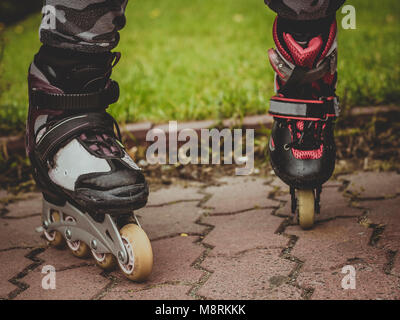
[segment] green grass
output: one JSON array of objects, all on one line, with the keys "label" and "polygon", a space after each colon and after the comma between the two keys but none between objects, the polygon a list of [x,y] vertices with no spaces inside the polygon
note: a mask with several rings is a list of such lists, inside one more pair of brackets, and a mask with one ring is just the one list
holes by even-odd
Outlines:
[{"label": "green grass", "polygon": [[[124,58],[115,69],[113,77],[120,83],[122,93],[120,101],[109,109],[119,122],[143,121],[147,120],[156,121],[220,118],[265,113],[269,98],[273,93],[273,73],[267,61],[266,50],[273,46],[271,31],[274,13],[267,9],[262,0],[167,0],[163,1],[149,0],[144,1],[130,0],[127,12],[127,25],[121,33],[121,42],[117,50],[122,52]],[[357,30],[344,30],[340,27],[339,85],[338,92],[347,106],[400,103],[400,68],[399,64],[400,4],[398,0],[351,0],[347,3],[354,5],[357,11]],[[0,127],[22,131],[27,111],[27,93],[26,76],[28,65],[40,45],[37,31],[40,21],[40,14],[35,14],[16,26],[9,27],[4,34],[6,45],[1,70],[3,91],[0,98]],[[339,25],[343,16],[339,11],[338,16]]]}]

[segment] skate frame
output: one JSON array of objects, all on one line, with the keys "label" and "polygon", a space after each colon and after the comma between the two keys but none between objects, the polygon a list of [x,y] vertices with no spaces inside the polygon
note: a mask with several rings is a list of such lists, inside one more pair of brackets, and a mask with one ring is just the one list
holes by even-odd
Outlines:
[{"label": "skate frame", "polygon": [[[43,227],[46,232],[58,231],[69,241],[82,241],[89,245],[92,250],[97,253],[111,253],[121,261],[121,263],[128,263],[128,256],[117,227],[111,216],[109,214],[105,214],[104,221],[100,223],[93,220],[89,214],[85,214],[67,202],[64,206],[61,207],[50,203],[43,199],[43,208],[42,215]],[[56,211],[60,213],[60,221],[56,222],[52,221],[52,211]],[[64,220],[64,215],[70,216],[74,218],[74,222]]]}]

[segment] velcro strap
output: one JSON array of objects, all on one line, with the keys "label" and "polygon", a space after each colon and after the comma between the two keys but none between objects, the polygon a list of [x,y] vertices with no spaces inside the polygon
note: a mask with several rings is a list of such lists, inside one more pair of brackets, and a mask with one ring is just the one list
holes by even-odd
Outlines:
[{"label": "velcro strap", "polygon": [[101,109],[105,109],[109,105],[118,101],[119,95],[119,86],[117,82],[111,81],[108,87],[100,91],[92,93],[82,94],[60,94],[48,93],[36,90],[32,90],[30,94],[31,104],[40,109],[46,109],[67,111],[76,112],[86,112]]},{"label": "velcro strap", "polygon": [[114,123],[111,116],[104,112],[105,113],[91,113],[78,115],[65,118],[58,122],[45,132],[38,142],[36,150],[37,156],[44,164],[49,157],[65,143],[85,132],[96,129],[101,128],[102,133],[114,134]]},{"label": "velcro strap", "polygon": [[306,119],[311,120],[325,120],[329,117],[334,118],[338,117],[340,112],[339,106],[339,102],[337,97],[332,97],[327,99],[321,100],[309,100],[291,99],[279,97],[273,97],[270,101],[270,106],[269,113],[275,117],[282,117]]}]

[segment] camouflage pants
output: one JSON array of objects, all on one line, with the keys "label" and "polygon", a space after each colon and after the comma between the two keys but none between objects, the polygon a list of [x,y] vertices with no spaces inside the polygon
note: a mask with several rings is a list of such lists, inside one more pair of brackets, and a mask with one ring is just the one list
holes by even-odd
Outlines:
[{"label": "camouflage pants", "polygon": [[[125,9],[129,0],[45,0],[45,5],[43,9],[44,16],[40,29],[40,38],[43,43],[49,46],[76,50],[86,52],[103,52],[112,50],[119,42],[119,31],[125,26]],[[283,17],[291,19],[303,20],[318,19],[334,13],[346,0],[265,0],[265,3],[273,10]]]},{"label": "camouflage pants", "polygon": [[87,52],[104,52],[109,51],[116,47],[119,41],[119,35],[118,31],[124,27],[126,21],[124,15],[128,0],[45,0],[45,5],[43,9],[43,19],[40,28],[40,38],[41,42],[49,46]]},{"label": "camouflage pants", "polygon": [[334,14],[345,1],[346,0],[277,0],[264,0],[265,3],[280,16],[287,19],[298,20],[314,20],[324,18],[333,14]]}]

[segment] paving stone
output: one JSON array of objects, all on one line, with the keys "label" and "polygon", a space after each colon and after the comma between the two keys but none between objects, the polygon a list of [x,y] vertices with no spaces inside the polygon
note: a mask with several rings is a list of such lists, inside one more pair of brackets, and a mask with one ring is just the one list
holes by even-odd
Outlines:
[{"label": "paving stone", "polygon": [[205,227],[195,223],[198,218],[202,215],[202,210],[198,207],[196,202],[183,202],[160,207],[155,207],[145,208],[137,212],[142,226],[151,240],[171,236],[178,235],[183,233],[190,234],[199,234],[204,231]]},{"label": "paving stone", "polygon": [[[291,252],[291,255],[305,262],[297,280],[302,287],[313,287],[315,291],[312,297],[316,299],[390,299],[396,298],[396,290],[399,290],[399,279],[384,273],[387,262],[387,255],[385,251],[368,244],[373,230],[358,224],[356,219],[337,219],[318,226],[309,231],[303,231],[294,225],[285,230],[290,234],[294,234],[300,238]],[[341,282],[345,275],[340,273],[342,266],[351,265],[356,268],[359,285],[359,289],[355,291],[342,289]]]},{"label": "paving stone", "polygon": [[36,227],[41,225],[41,221],[39,216],[29,218],[12,220],[10,219],[0,219],[0,250],[3,249],[19,247],[25,247],[40,246],[45,244],[44,240],[41,239],[39,234],[35,230]]},{"label": "paving stone", "polygon": [[42,210],[42,195],[38,193],[34,194],[32,194],[28,199],[15,202],[8,205],[7,208],[8,214],[7,212],[6,217],[19,218],[27,217],[31,216],[35,214],[41,214]]},{"label": "paving stone", "polygon": [[349,275],[349,272],[342,273],[342,267],[328,271],[317,272],[313,273],[309,272],[303,273],[299,276],[298,281],[300,285],[304,285],[312,286],[315,290],[311,298],[318,300],[382,300],[400,300],[400,280],[399,278],[384,274],[381,270],[367,264],[361,263],[352,265],[355,269],[355,289],[343,289],[342,285],[342,281],[346,281],[345,277]]},{"label": "paving stone", "polygon": [[118,292],[130,290],[133,291],[157,285],[174,282],[194,283],[198,281],[204,273],[200,270],[196,269],[192,265],[200,256],[204,252],[205,248],[193,242],[198,238],[189,236],[190,237],[177,237],[160,240],[152,242],[154,261],[153,271],[148,280],[143,283],[134,283],[128,280],[119,271],[115,271],[111,274],[119,280],[119,284],[110,291],[114,292]]},{"label": "paving stone", "polygon": [[274,175],[275,177],[271,183],[270,184],[270,185],[272,189],[268,195],[269,197],[274,199],[278,201],[284,201],[289,202],[291,198],[290,195],[290,190],[288,186],[281,180]]},{"label": "paving stone", "polygon": [[98,267],[90,266],[88,267],[83,267],[56,272],[56,289],[52,290],[45,290],[42,286],[42,280],[47,275],[36,272],[32,272],[22,279],[22,281],[28,284],[29,288],[16,297],[16,300],[24,300],[28,299],[39,300],[84,300],[94,298],[109,282],[109,280],[100,275],[101,271]]},{"label": "paving stone", "polygon": [[[271,214],[280,203],[267,197],[273,195],[276,200],[289,201],[289,188],[276,177],[270,179],[254,177],[227,177],[219,180],[220,185],[207,187],[205,191],[212,196],[201,208],[197,206],[204,195],[199,193],[201,186],[191,185],[187,188],[177,185],[155,191],[149,203],[154,206],[137,211],[143,226],[151,238],[155,257],[154,271],[147,282],[139,284],[130,282],[117,270],[107,276],[101,275],[102,270],[94,266],[93,259],[81,260],[74,257],[68,252],[46,247],[46,242],[34,230],[40,223],[40,216],[29,216],[41,212],[41,195],[29,194],[27,199],[8,204],[6,217],[0,219],[0,298],[4,298],[17,287],[7,281],[34,262],[24,256],[31,251],[25,247],[45,247],[45,251],[38,255],[44,262],[19,281],[29,284],[29,288],[18,295],[16,299],[91,299],[106,292],[103,299],[190,299],[188,292],[206,273],[193,265],[204,253],[205,247],[196,242],[209,227],[194,223],[204,214],[205,207],[213,207],[209,215],[201,221],[215,228],[201,241],[215,246],[203,260],[201,266],[213,272],[196,294],[213,299],[301,299],[307,289],[314,289],[311,299],[400,299],[400,216],[398,212],[400,179],[398,174],[368,172],[348,175],[340,178],[351,182],[347,189],[362,198],[358,203],[363,209],[349,208],[349,199],[338,190],[342,183],[333,180],[324,185],[322,196],[322,211],[314,230],[304,231],[296,225],[286,227],[285,233],[297,236],[297,241],[288,255],[303,261],[294,283],[289,282],[288,276],[297,264],[279,256],[288,243],[288,237],[274,234],[284,219]],[[41,286],[43,275],[41,271],[44,265],[52,265],[58,270],[56,276],[57,290],[44,290]],[[341,283],[344,276],[341,272],[344,265],[353,265],[356,270],[356,290],[342,290]],[[291,215],[288,207],[280,210],[282,215]],[[163,205],[168,203],[192,199],[196,201]],[[111,280],[115,280],[115,285],[108,288]],[[358,222],[365,210],[365,218]],[[7,196],[5,192],[0,192],[0,196]]]},{"label": "paving stone", "polygon": [[204,195],[198,193],[199,189],[190,187],[185,188],[179,185],[177,186],[173,186],[166,188],[161,189],[154,192],[150,192],[149,198],[147,206],[156,206],[175,202],[180,201],[195,200],[199,200],[203,199]]},{"label": "paving stone", "polygon": [[[249,251],[233,258],[229,257],[207,257],[202,264],[202,266],[213,272],[207,282],[199,289],[198,294],[209,299],[220,299],[224,300],[229,299],[235,300],[240,299],[271,299],[278,296],[277,291],[281,285],[286,285],[287,277],[295,264],[285,259],[279,257],[281,250],[275,249],[259,249]],[[279,295],[281,299],[288,297],[294,298],[295,297],[300,298],[300,294],[299,290],[289,289],[285,286],[286,294],[283,293]]]},{"label": "paving stone", "polygon": [[339,179],[334,179],[334,177],[331,178],[331,179],[326,182],[323,186],[323,187],[330,188],[339,188],[343,186],[343,181]]},{"label": "paving stone", "polygon": [[302,299],[302,290],[299,288],[292,285],[286,284],[284,284],[278,287],[274,287],[268,294],[265,298],[254,297],[256,298],[254,299],[258,299],[279,300],[298,300]]},{"label": "paving stone", "polygon": [[394,260],[392,268],[390,271],[390,273],[400,278],[400,252],[397,252],[394,258]]},{"label": "paving stone", "polygon": [[347,190],[361,198],[369,198],[390,197],[396,194],[400,194],[400,175],[395,172],[360,172],[355,174],[343,176],[342,175],[341,179],[350,181],[350,185],[348,186]]},{"label": "paving stone", "polygon": [[103,297],[103,300],[195,300],[191,296],[187,295],[191,288],[190,286],[178,285],[163,285],[157,287],[140,291],[126,291],[128,292],[119,291],[115,292],[115,291],[109,293]]},{"label": "paving stone", "polygon": [[267,198],[268,194],[272,191],[272,187],[268,185],[268,181],[264,178],[244,177],[226,177],[219,180],[220,186],[212,186],[205,189],[205,192],[213,196],[208,201],[204,203],[204,206],[213,208],[211,214],[222,213],[230,213],[239,211],[264,207],[269,207],[278,206],[277,202]]},{"label": "paving stone", "polygon": [[[351,207],[348,199],[343,196],[343,192],[338,190],[340,189],[335,186],[334,188],[335,184],[333,184],[329,186],[324,186],[321,195],[321,213],[316,215],[316,222],[323,221],[331,219],[338,217],[344,217],[361,216],[364,211]],[[277,212],[278,215],[288,216],[292,216],[291,211],[291,204],[290,197],[288,196],[284,207],[280,208]]]},{"label": "paving stone", "polygon": [[18,288],[7,280],[11,279],[28,266],[34,262],[24,256],[29,253],[30,249],[16,249],[12,250],[4,251],[0,252],[0,259],[1,263],[0,272],[0,299],[4,299],[8,297],[8,294]]},{"label": "paving stone", "polygon": [[298,239],[290,254],[305,262],[301,271],[314,271],[329,270],[346,264],[349,259],[364,257],[373,257],[382,251],[367,245],[372,233],[372,229],[367,228],[357,223],[357,218],[352,219],[336,219],[314,227],[314,229],[306,231],[302,230],[299,226],[291,226],[286,229],[286,233],[297,236]]},{"label": "paving stone", "polygon": [[400,204],[400,197],[395,197],[397,198],[385,200],[373,201],[362,202],[362,206],[369,209],[368,220],[371,223],[380,226],[384,226],[384,230],[379,239],[378,240],[377,245],[386,249],[387,250],[400,251],[400,210],[399,212]]},{"label": "paving stone", "polygon": [[[53,247],[49,247],[36,257],[44,261],[43,264],[46,265],[50,265],[54,267],[56,271],[62,271],[74,267],[90,265],[95,265],[95,261],[90,257],[86,259],[80,259],[72,255],[69,249],[68,250],[66,246],[64,249],[58,249]],[[32,272],[41,272],[41,268],[37,268]]]},{"label": "paving stone", "polygon": [[6,190],[2,189],[0,189],[0,200],[7,197],[8,193]]},{"label": "paving stone", "polygon": [[280,179],[274,174],[273,175],[273,180],[270,184],[271,186],[280,188],[283,192],[288,193],[289,193],[289,186],[287,185]]},{"label": "paving stone", "polygon": [[343,196],[343,192],[338,189],[340,188],[332,187],[323,187],[323,190],[321,194],[321,213],[316,216],[316,221],[331,219],[338,217],[345,217],[360,216],[363,212],[360,210],[349,206],[349,201]]},{"label": "paving stone", "polygon": [[288,239],[274,233],[282,222],[282,219],[271,215],[272,209],[263,209],[259,210],[254,210],[232,215],[222,216],[209,216],[202,222],[215,226],[213,230],[205,237],[204,242],[215,247],[210,253],[210,255],[232,255],[245,250],[256,248],[284,248],[288,241]]}]

